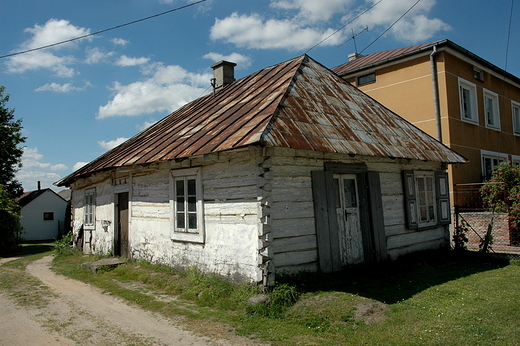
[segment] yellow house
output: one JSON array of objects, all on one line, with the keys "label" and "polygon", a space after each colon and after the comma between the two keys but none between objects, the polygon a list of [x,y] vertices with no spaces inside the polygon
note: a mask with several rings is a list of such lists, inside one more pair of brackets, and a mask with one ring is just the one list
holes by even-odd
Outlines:
[{"label": "yellow house", "polygon": [[463,192],[462,184],[479,183],[489,178],[495,166],[503,162],[511,161],[520,164],[520,79],[447,39],[430,43],[370,54],[366,56],[351,54],[348,62],[332,69],[340,76],[387,107],[468,159],[468,163],[449,167],[450,180],[456,195],[452,195],[452,205],[463,205],[468,203],[468,195]]}]

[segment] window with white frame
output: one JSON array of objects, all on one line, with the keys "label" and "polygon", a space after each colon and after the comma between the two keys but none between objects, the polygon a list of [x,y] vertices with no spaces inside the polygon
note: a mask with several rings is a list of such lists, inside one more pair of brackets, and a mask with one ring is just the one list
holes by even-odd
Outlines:
[{"label": "window with white frame", "polygon": [[204,230],[202,184],[201,179],[201,168],[192,168],[188,169],[176,170],[171,172],[171,210],[172,232],[172,240],[204,243]]},{"label": "window with white frame", "polygon": [[512,108],[513,126],[513,130],[515,135],[520,135],[520,103],[512,102]]},{"label": "window with white frame", "polygon": [[84,219],[84,227],[87,229],[93,229],[95,226],[95,189],[90,189],[85,191],[85,196]]},{"label": "window with white frame", "polygon": [[467,121],[478,123],[478,113],[477,100],[476,87],[474,84],[461,79],[459,79],[459,91],[460,105],[461,119]]},{"label": "window with white frame", "polygon": [[406,215],[408,229],[423,229],[449,224],[451,220],[449,202],[449,193],[448,176],[445,171],[421,171],[403,171],[403,179]]},{"label": "window with white frame", "polygon": [[492,176],[493,172],[496,168],[500,164],[508,161],[508,156],[507,154],[485,151],[481,151],[482,165],[482,177],[483,181],[489,180]]},{"label": "window with white frame", "polygon": [[500,127],[499,104],[499,100],[497,94],[487,90],[484,90],[484,110],[486,125],[488,127],[499,129]]}]

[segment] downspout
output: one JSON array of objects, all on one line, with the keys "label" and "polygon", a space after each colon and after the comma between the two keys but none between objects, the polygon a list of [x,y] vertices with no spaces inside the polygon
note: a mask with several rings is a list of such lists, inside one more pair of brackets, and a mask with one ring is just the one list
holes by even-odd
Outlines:
[{"label": "downspout", "polygon": [[437,71],[435,59],[435,55],[437,54],[437,49],[435,44],[432,52],[430,55],[430,60],[432,79],[434,110],[436,123],[437,135],[437,140],[442,143],[442,132],[441,119],[440,110],[439,97],[438,86]]}]

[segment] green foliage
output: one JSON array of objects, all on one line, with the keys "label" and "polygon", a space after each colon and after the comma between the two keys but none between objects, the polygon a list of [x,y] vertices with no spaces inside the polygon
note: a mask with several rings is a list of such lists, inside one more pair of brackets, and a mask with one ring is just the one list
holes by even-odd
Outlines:
[{"label": "green foliage", "polygon": [[256,314],[268,317],[278,317],[282,315],[284,311],[298,301],[301,294],[296,286],[285,283],[277,284],[267,292],[268,299],[263,303],[256,305],[249,306],[247,310],[249,314]]},{"label": "green foliage", "polygon": [[78,251],[72,247],[72,239],[73,235],[72,231],[60,239],[55,241],[55,249],[56,253],[58,256],[63,255],[69,255],[74,253]]},{"label": "green foliage", "polygon": [[512,233],[518,234],[520,227],[520,166],[509,163],[502,163],[495,170],[492,177],[481,189],[481,193],[483,200],[485,206],[495,212],[504,212],[509,214],[511,225],[514,228]]},{"label": "green foliage", "polygon": [[481,189],[481,193],[485,206],[496,212],[506,212],[515,215],[520,214],[520,166],[509,163],[502,163],[494,170],[492,177]]},{"label": "green foliage", "polygon": [[466,221],[462,219],[459,224],[460,225],[455,226],[453,235],[454,249],[458,251],[462,250],[466,250],[467,248],[468,239],[467,234],[469,231],[469,225]]},{"label": "green foliage", "polygon": [[15,174],[21,166],[21,157],[23,153],[23,148],[18,145],[24,143],[26,138],[21,135],[22,126],[21,119],[14,120],[14,109],[7,108],[6,104],[9,100],[9,94],[4,95],[5,86],[0,86],[0,183],[12,198],[22,195],[23,191],[21,184],[15,178]]},{"label": "green foliage", "polygon": [[216,331],[226,333],[230,330],[241,335],[255,338],[258,342],[281,346],[308,345],[518,345],[518,322],[520,314],[517,303],[520,299],[520,262],[509,263],[480,253],[447,251],[418,254],[394,262],[350,267],[341,273],[317,274],[302,273],[297,276],[279,277],[278,285],[265,293],[269,302],[245,309],[251,297],[259,293],[257,286],[225,284],[219,277],[206,276],[193,269],[182,273],[169,267],[149,264],[143,261],[124,264],[112,271],[95,274],[80,266],[83,262],[97,260],[97,256],[86,256],[80,253],[70,256],[56,256],[53,269],[62,274],[94,284],[113,295],[130,301],[146,309],[172,318],[181,313],[188,329],[217,338]]},{"label": "green foliage", "polygon": [[14,253],[18,248],[19,240],[20,242],[21,228],[19,222],[20,217],[19,212],[19,207],[15,201],[10,196],[6,190],[0,184],[0,255],[6,255]]}]

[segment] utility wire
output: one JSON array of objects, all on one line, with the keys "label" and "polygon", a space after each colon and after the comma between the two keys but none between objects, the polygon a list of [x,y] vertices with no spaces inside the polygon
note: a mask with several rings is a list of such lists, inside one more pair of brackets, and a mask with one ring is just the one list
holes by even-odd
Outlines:
[{"label": "utility wire", "polygon": [[381,37],[387,32],[396,24],[408,13],[422,0],[417,0],[412,6],[391,25],[385,30],[374,40],[366,47],[360,52],[360,54],[362,53],[378,40]]},{"label": "utility wire", "polygon": [[133,24],[148,20],[157,17],[173,12],[178,11],[198,4],[208,1],[206,0],[200,0],[195,2],[160,13],[143,18],[112,27],[77,37],[66,40],[43,46],[35,48],[9,54],[0,56],[0,59],[10,57],[27,53],[48,48],[81,39],[96,35],[102,33],[113,30]]},{"label": "utility wire", "polygon": [[325,41],[337,33],[345,28],[345,27],[353,22],[367,12],[384,0],[379,0],[379,1],[361,13],[344,25],[325,38],[309,49],[304,53],[306,54],[313,49],[320,45]]},{"label": "utility wire", "polygon": [[514,0],[511,1],[510,16],[509,20],[508,33],[506,47],[505,62],[505,66],[504,70],[507,71],[508,60],[508,56],[510,41],[511,32],[512,18],[513,14]]}]

